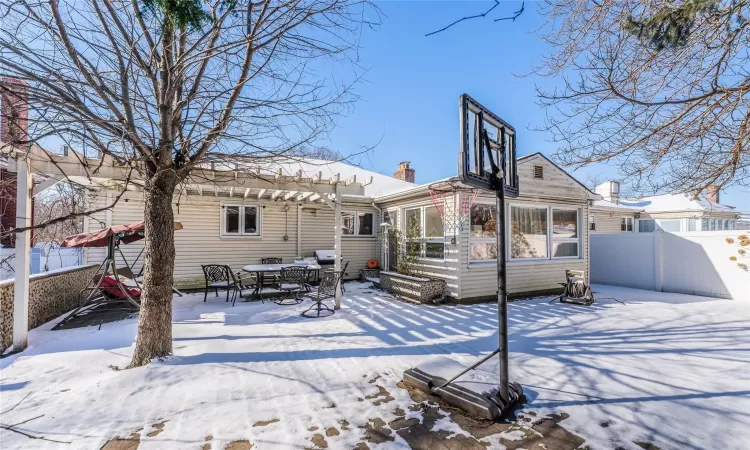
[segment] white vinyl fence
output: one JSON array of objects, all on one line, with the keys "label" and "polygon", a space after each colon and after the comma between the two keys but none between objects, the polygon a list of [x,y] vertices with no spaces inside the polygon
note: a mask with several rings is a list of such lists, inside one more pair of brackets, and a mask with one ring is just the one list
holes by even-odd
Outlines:
[{"label": "white vinyl fence", "polygon": [[[748,258],[742,258],[738,253],[737,237],[747,231],[722,231],[718,232],[694,232],[672,233],[663,232],[641,233],[590,234],[590,263],[592,283],[619,285],[658,291],[682,293],[732,299],[750,299],[750,273],[737,266],[738,262],[749,263]],[[730,261],[731,256],[739,257],[739,262]],[[732,238],[736,244],[728,244],[726,238]]]},{"label": "white vinyl fence", "polygon": [[[83,264],[83,249],[77,248],[32,248],[31,263],[30,262],[31,270],[30,274],[40,273],[67,267],[77,266]],[[9,248],[0,248],[0,280],[6,279],[14,277],[15,265],[15,249]]]}]

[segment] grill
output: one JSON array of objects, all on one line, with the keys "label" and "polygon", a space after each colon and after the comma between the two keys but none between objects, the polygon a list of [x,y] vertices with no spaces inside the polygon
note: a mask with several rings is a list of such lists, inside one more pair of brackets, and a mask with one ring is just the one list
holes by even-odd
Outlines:
[{"label": "grill", "polygon": [[319,264],[322,268],[332,268],[335,264],[335,260],[336,256],[334,250],[317,250],[313,252]]}]

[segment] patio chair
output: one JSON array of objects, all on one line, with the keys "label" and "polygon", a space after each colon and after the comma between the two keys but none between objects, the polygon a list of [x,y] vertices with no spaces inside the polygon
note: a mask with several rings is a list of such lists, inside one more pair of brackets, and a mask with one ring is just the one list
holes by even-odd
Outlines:
[{"label": "patio chair", "polygon": [[229,301],[230,290],[232,293],[232,306],[235,305],[237,294],[242,298],[242,289],[246,287],[242,282],[242,278],[235,274],[228,265],[202,265],[206,285],[204,295],[204,302],[206,302],[209,289],[213,289],[217,297],[219,288],[226,288],[227,292],[226,302]]},{"label": "patio chair", "polygon": [[[261,273],[258,282],[262,285],[268,287],[272,287],[278,283],[278,274]],[[282,258],[276,257],[269,257],[265,258],[261,258],[261,264],[282,264]]]},{"label": "patio chair", "polygon": [[562,303],[570,303],[588,306],[592,305],[595,301],[593,293],[590,286],[585,281],[585,272],[578,270],[565,270],[566,279],[566,283],[558,283],[565,288],[563,292],[559,297],[552,299],[549,303],[559,300]]},{"label": "patio chair", "polygon": [[346,261],[341,272],[342,272],[341,279],[342,277],[341,288],[342,293],[345,293],[345,286],[343,282],[344,275],[345,276],[349,274],[346,271],[348,267],[349,261]]},{"label": "patio chair", "polygon": [[282,268],[275,288],[290,295],[292,298],[283,297],[274,301],[276,304],[285,305],[299,304],[303,301],[299,296],[300,292],[305,291],[308,279],[308,269],[303,266],[291,266]]},{"label": "patio chair", "polygon": [[300,314],[304,317],[315,318],[326,317],[334,314],[335,311],[323,303],[323,300],[334,298],[336,289],[342,278],[343,272],[328,271],[323,272],[317,291],[306,295],[312,299],[314,304],[308,309]]}]

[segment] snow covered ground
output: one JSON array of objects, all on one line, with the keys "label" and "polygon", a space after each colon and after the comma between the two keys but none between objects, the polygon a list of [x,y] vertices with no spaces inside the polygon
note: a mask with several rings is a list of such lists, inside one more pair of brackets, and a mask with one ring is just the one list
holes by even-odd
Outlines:
[{"label": "snow covered ground", "polygon": [[[5,411],[28,395],[16,408],[0,417],[1,424],[12,424],[44,414],[18,429],[73,444],[56,444],[0,430],[0,446],[4,449],[66,448],[99,449],[111,438],[141,432],[140,449],[202,448],[208,436],[213,449],[223,449],[230,441],[247,440],[260,450],[314,447],[314,430],[337,429],[325,438],[328,448],[354,448],[365,433],[363,426],[377,417],[387,423],[397,417],[394,410],[420,419],[420,412],[407,409],[413,405],[407,391],[396,386],[404,370],[436,354],[446,354],[463,362],[471,362],[496,348],[496,312],[494,304],[442,307],[419,306],[401,302],[359,283],[348,283],[342,309],[328,319],[306,319],[298,316],[303,307],[239,302],[233,308],[220,297],[203,304],[201,293],[174,298],[174,357],[138,369],[114,371],[111,367],[128,365],[136,330],[136,319],[81,329],[50,331],[54,321],[32,331],[28,350],[0,360],[0,411]],[[628,305],[604,298],[592,307],[551,304],[542,298],[510,304],[511,377],[522,383],[529,402],[524,409],[540,415],[564,412],[571,416],[560,423],[564,428],[585,439],[591,449],[641,449],[633,442],[648,442],[662,449],[750,449],[750,303],[744,302],[595,285],[597,297],[615,297]],[[380,444],[382,448],[408,447],[406,442],[396,434],[393,441]],[[440,427],[453,433],[462,431],[448,419],[441,419]],[[500,448],[498,437],[484,439]]]}]

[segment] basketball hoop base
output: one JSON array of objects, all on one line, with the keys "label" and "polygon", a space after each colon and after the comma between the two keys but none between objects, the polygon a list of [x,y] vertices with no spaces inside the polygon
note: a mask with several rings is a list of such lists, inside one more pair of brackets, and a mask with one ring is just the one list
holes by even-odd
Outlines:
[{"label": "basketball hoop base", "polygon": [[[404,385],[439,397],[450,405],[459,408],[476,417],[494,421],[499,421],[509,417],[512,413],[522,405],[525,400],[522,387],[517,383],[508,383],[508,400],[503,400],[500,387],[497,383],[497,375],[473,366],[468,368],[455,360],[441,356],[429,360],[418,366],[405,371],[403,377]],[[461,373],[455,380],[448,382],[452,378]]]}]

